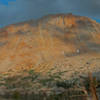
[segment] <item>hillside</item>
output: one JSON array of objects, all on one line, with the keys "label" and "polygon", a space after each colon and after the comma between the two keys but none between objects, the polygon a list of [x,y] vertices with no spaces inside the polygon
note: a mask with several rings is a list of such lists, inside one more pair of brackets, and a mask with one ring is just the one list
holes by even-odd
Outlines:
[{"label": "hillside", "polygon": [[[85,71],[87,67],[82,64],[82,63],[86,64],[89,60],[94,59],[99,59],[100,45],[100,24],[89,18],[70,14],[59,14],[57,15],[49,15],[42,18],[38,20],[33,20],[16,24],[13,24],[4,28],[0,29],[0,72],[6,72],[9,70],[18,71],[24,69],[28,69],[32,68],[37,72],[41,72],[45,73],[47,72],[54,67],[57,67],[54,69],[64,70],[68,70],[72,69],[73,71],[74,67],[77,71],[81,71],[79,69],[83,68]],[[99,69],[99,60],[94,60],[96,61],[90,62],[97,65],[96,66],[92,65],[91,67],[95,67],[90,69],[92,70]]]},{"label": "hillside", "polygon": [[[77,78],[80,79],[80,77],[86,77],[88,73],[89,72],[93,72],[93,75],[97,75],[96,78],[100,80],[99,74],[95,74],[95,73],[99,73],[100,69],[100,24],[93,20],[87,17],[73,15],[71,14],[59,14],[55,15],[51,15],[45,16],[37,20],[32,20],[19,23],[4,27],[4,28],[0,29],[0,95],[5,95],[7,94],[12,95],[13,92],[17,90],[22,92],[23,93],[29,92],[31,90],[37,92],[41,89],[45,90],[45,89],[50,88],[48,89],[54,88],[54,92],[59,84],[62,84],[60,80],[64,80],[64,84],[68,84],[68,80],[75,78],[75,81],[69,81],[70,82],[76,82],[75,86],[79,84],[79,81],[77,84]],[[87,82],[82,82],[85,83]],[[66,86],[68,85],[63,85]]]}]

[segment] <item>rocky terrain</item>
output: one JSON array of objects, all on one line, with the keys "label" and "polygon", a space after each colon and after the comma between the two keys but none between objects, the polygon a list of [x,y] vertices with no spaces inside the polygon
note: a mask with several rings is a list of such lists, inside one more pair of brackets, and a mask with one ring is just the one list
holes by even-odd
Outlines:
[{"label": "rocky terrain", "polygon": [[[21,79],[29,77],[29,81],[28,83],[29,87],[32,86],[31,82],[30,81],[30,77],[34,80],[34,78],[40,78],[37,80],[40,80],[45,77],[45,79],[49,75],[54,75],[58,80],[57,76],[60,76],[60,80],[66,80],[74,78],[78,78],[83,75],[83,76],[88,74],[88,72],[92,72],[99,80],[99,77],[97,73],[100,71],[100,24],[93,20],[87,17],[78,16],[70,14],[58,14],[56,15],[49,15],[37,20],[32,20],[20,23],[10,25],[0,29],[0,64],[1,90],[6,88],[6,90],[9,88],[13,89],[14,88],[18,88],[22,86],[23,85],[19,86],[12,87],[12,85],[10,86],[16,80],[10,80],[10,84],[7,80],[10,76],[11,79],[16,79],[17,76],[18,83],[21,77]],[[39,89],[39,85],[42,89],[42,84],[37,84],[37,85]],[[5,86],[4,84],[9,84],[9,85],[9,87]],[[33,84],[33,87],[37,87],[35,86]],[[32,78],[30,75],[31,72]],[[54,74],[58,74],[56,76]],[[1,79],[5,79],[5,81],[3,80]],[[26,78],[24,81],[26,82]],[[37,76],[40,75],[39,77]]]}]

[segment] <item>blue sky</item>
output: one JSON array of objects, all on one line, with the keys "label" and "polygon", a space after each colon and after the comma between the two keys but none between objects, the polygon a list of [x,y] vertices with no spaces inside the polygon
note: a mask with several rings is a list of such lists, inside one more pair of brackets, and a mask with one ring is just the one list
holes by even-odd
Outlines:
[{"label": "blue sky", "polygon": [[17,1],[15,0],[0,0],[0,4],[4,5],[8,5],[10,3],[8,2]]},{"label": "blue sky", "polygon": [[86,16],[87,16],[97,21],[98,22],[100,22],[100,0],[0,0],[0,27],[1,27],[11,24],[19,22],[28,20],[32,19],[36,19],[41,17],[45,15],[51,14],[62,13],[72,13],[77,15]]},{"label": "blue sky", "polygon": [[100,23],[100,19],[95,19],[94,17],[94,21],[95,20],[99,23]]}]

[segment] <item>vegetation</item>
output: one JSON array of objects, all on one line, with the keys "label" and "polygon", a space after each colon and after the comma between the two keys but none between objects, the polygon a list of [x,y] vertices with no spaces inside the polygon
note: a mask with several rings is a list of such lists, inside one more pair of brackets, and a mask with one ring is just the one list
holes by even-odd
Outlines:
[{"label": "vegetation", "polygon": [[[91,92],[90,87],[96,87],[98,86],[98,82],[95,78],[95,81],[94,79],[91,86],[90,77],[88,77],[83,80],[77,77],[78,78],[74,78],[67,80],[66,80],[62,78],[63,74],[67,71],[61,72],[59,71],[55,73],[51,73],[52,71],[52,69],[50,73],[49,71],[48,74],[45,78],[41,73],[37,73],[32,69],[28,71],[23,71],[23,73],[21,73],[15,76],[10,76],[7,74],[4,76],[0,76],[0,88],[1,90],[3,86],[3,90],[4,94],[2,95],[0,94],[1,96],[14,98],[18,100],[20,99],[18,98],[29,100],[80,100],[80,96],[81,98],[81,100],[87,100],[88,92]],[[92,94],[94,90],[92,88]],[[96,94],[96,90],[94,93]],[[93,100],[97,100],[99,99],[95,99]]]}]

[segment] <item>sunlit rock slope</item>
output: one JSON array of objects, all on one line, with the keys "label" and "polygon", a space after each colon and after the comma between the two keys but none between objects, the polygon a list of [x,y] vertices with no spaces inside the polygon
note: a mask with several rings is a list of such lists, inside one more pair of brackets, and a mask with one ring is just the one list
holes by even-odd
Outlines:
[{"label": "sunlit rock slope", "polygon": [[[89,61],[87,60],[91,61],[91,59],[99,59],[100,47],[100,24],[93,20],[89,18],[70,14],[59,14],[55,15],[49,15],[41,18],[37,20],[32,20],[20,23],[10,25],[1,29],[0,30],[0,72],[5,72],[11,70],[15,70],[13,71],[32,68],[37,72],[41,72],[44,73],[49,71],[49,70],[53,68],[61,70],[67,70],[67,71],[71,69],[73,70],[75,69],[80,72],[81,69],[84,69],[81,71],[87,71],[87,65],[84,65]],[[99,60],[95,60],[94,62],[94,66],[96,66],[96,69],[99,69]],[[92,71],[95,68],[91,68]]]}]

